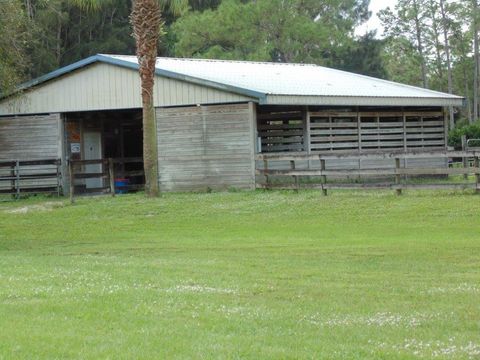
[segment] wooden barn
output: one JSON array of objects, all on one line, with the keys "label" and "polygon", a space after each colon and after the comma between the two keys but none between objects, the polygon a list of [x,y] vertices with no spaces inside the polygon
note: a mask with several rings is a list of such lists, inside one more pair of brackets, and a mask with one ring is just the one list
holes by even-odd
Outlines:
[{"label": "wooden barn", "polygon": [[[154,98],[157,124],[160,186],[163,191],[239,188],[255,189],[256,155],[260,153],[331,154],[346,152],[358,153],[445,149],[448,126],[447,107],[462,107],[464,98],[456,96],[313,65],[187,59],[157,58]],[[142,132],[140,86],[137,60],[135,56],[96,55],[55,71],[23,85],[20,92],[0,99],[0,161],[10,161],[61,158],[63,178],[68,179],[68,160],[114,158],[116,176],[130,176],[132,183],[141,183]],[[79,179],[78,187],[98,188],[103,179]],[[309,161],[305,166],[317,166]]]}]

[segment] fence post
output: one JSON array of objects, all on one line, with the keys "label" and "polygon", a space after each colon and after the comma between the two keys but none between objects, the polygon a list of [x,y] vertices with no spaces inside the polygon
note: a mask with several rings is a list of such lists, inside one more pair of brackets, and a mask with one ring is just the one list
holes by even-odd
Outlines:
[{"label": "fence post", "polygon": [[111,158],[108,159],[109,181],[110,189],[112,197],[116,196],[115,195],[114,175],[114,166],[113,159]]},{"label": "fence post", "polygon": [[[327,196],[327,189],[326,187],[327,179],[326,175],[321,175],[322,194],[325,196]],[[320,157],[320,166],[322,173],[326,170],[326,161]]]},{"label": "fence post", "polygon": [[19,199],[20,197],[20,167],[19,162],[17,159],[16,164],[16,198]]},{"label": "fence post", "polygon": [[[467,171],[468,165],[468,157],[462,156],[462,160],[463,168],[465,169],[465,173],[463,175],[464,179],[467,180],[468,180],[468,175]],[[461,138],[462,150],[463,152],[467,151],[467,140],[466,135],[462,135]]]},{"label": "fence post", "polygon": [[478,169],[480,166],[480,161],[479,156],[475,156],[474,159],[474,167],[476,168],[475,172],[476,186],[476,193],[479,194],[480,192],[480,172]]},{"label": "fence post", "polygon": [[267,191],[270,187],[269,184],[268,167],[268,159],[264,158],[263,163],[264,161],[264,170],[266,185],[265,184]]},{"label": "fence post", "polygon": [[399,173],[400,165],[400,158],[395,158],[395,183],[397,187],[396,189],[396,193],[397,195],[401,195],[402,194],[402,190],[400,186],[400,179],[401,177]]},{"label": "fence post", "polygon": [[71,160],[70,159],[68,163],[69,171],[69,187],[70,191],[69,192],[71,205],[72,204],[74,203],[74,190],[75,192],[74,179],[75,175],[74,174],[74,168],[73,164]]},{"label": "fence post", "polygon": [[[296,176],[294,175],[293,177],[295,185],[295,190],[298,194],[299,186],[298,176]],[[292,171],[294,171],[296,167],[295,166],[295,162],[296,161],[292,160],[290,162],[290,167]]]}]

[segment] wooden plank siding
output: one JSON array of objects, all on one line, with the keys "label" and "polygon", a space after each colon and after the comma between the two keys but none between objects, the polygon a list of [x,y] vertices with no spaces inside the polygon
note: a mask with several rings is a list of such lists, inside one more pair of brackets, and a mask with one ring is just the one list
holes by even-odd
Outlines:
[{"label": "wooden plank siding", "polygon": [[[312,110],[307,107],[260,107],[258,117],[258,135],[261,139],[262,146],[261,153],[269,154],[273,153],[338,154],[404,151],[438,150],[446,148],[446,134],[443,113],[438,107],[424,110],[404,109],[381,110],[363,109]],[[332,169],[370,169],[382,166],[394,166],[394,164],[382,160],[326,159],[326,166]],[[402,166],[409,168],[418,168],[426,166],[446,167],[447,163],[444,158],[432,159],[415,158],[402,161]],[[320,160],[299,161],[295,164],[298,169],[320,169],[321,165]],[[270,165],[278,169],[288,169],[292,166],[289,161],[280,161]],[[256,161],[256,169],[262,169],[264,165],[262,161]]]},{"label": "wooden plank siding", "polygon": [[48,114],[44,115],[21,116],[5,117],[0,117],[0,161],[13,160],[21,160],[52,159],[61,158],[62,152],[62,124],[60,114]]},{"label": "wooden plank siding", "polygon": [[261,139],[262,153],[281,152],[295,152],[304,151],[308,153],[342,152],[381,150],[390,151],[416,149],[446,148],[446,136],[442,111],[381,111],[377,112],[369,111],[310,111],[279,108],[279,110],[261,111],[257,116],[258,135]]},{"label": "wooden plank siding", "polygon": [[170,108],[157,108],[156,113],[158,136],[159,167],[160,187],[162,191],[183,191],[232,188],[251,189],[255,187],[255,173],[253,152],[254,142],[253,107],[251,103],[240,104]]},{"label": "wooden plank siding", "polygon": [[[61,159],[63,146],[62,141],[63,124],[60,114],[45,114],[47,115],[3,117],[0,117],[0,161],[26,161],[52,159]],[[40,168],[35,165],[29,166],[22,166],[21,172],[24,178],[22,181],[22,187],[26,188],[39,187],[57,186],[56,177],[47,177],[42,179],[40,174],[53,172],[48,167]],[[6,176],[10,175],[10,170],[3,167],[0,171],[0,176]],[[28,179],[28,175],[32,175],[32,179]],[[33,179],[33,174],[38,175]]]},{"label": "wooden plank siding", "polygon": [[[20,96],[0,100],[0,115],[19,114],[35,114],[39,113],[87,111],[141,108],[140,81],[137,71],[109,64],[97,63],[75,71],[53,81],[47,82],[24,92]],[[181,106],[201,104],[234,103],[251,101],[249,97],[225,91],[159,76],[155,76],[154,103],[155,107],[168,106]]]}]

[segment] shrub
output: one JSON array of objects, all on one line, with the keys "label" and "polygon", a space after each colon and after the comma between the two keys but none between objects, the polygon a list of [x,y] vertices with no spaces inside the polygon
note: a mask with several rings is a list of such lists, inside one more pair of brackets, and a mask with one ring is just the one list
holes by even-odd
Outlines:
[{"label": "shrub", "polygon": [[453,147],[456,149],[461,149],[462,145],[461,141],[461,137],[466,134],[467,139],[480,139],[480,121],[476,121],[475,123],[471,124],[465,124],[459,123],[453,130],[449,132],[448,141],[448,145]]}]

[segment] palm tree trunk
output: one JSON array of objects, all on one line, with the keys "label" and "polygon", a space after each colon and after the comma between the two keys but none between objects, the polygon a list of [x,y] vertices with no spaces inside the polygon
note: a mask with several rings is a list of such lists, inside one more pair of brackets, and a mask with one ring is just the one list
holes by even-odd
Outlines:
[{"label": "palm tree trunk", "polygon": [[157,134],[154,103],[153,96],[155,69],[158,42],[159,38],[161,22],[161,13],[159,5],[156,0],[134,0],[130,20],[133,26],[133,35],[136,41],[136,49],[141,80],[142,92],[141,90],[143,111],[143,149],[145,180],[145,191],[147,195],[153,197],[159,195]]}]

